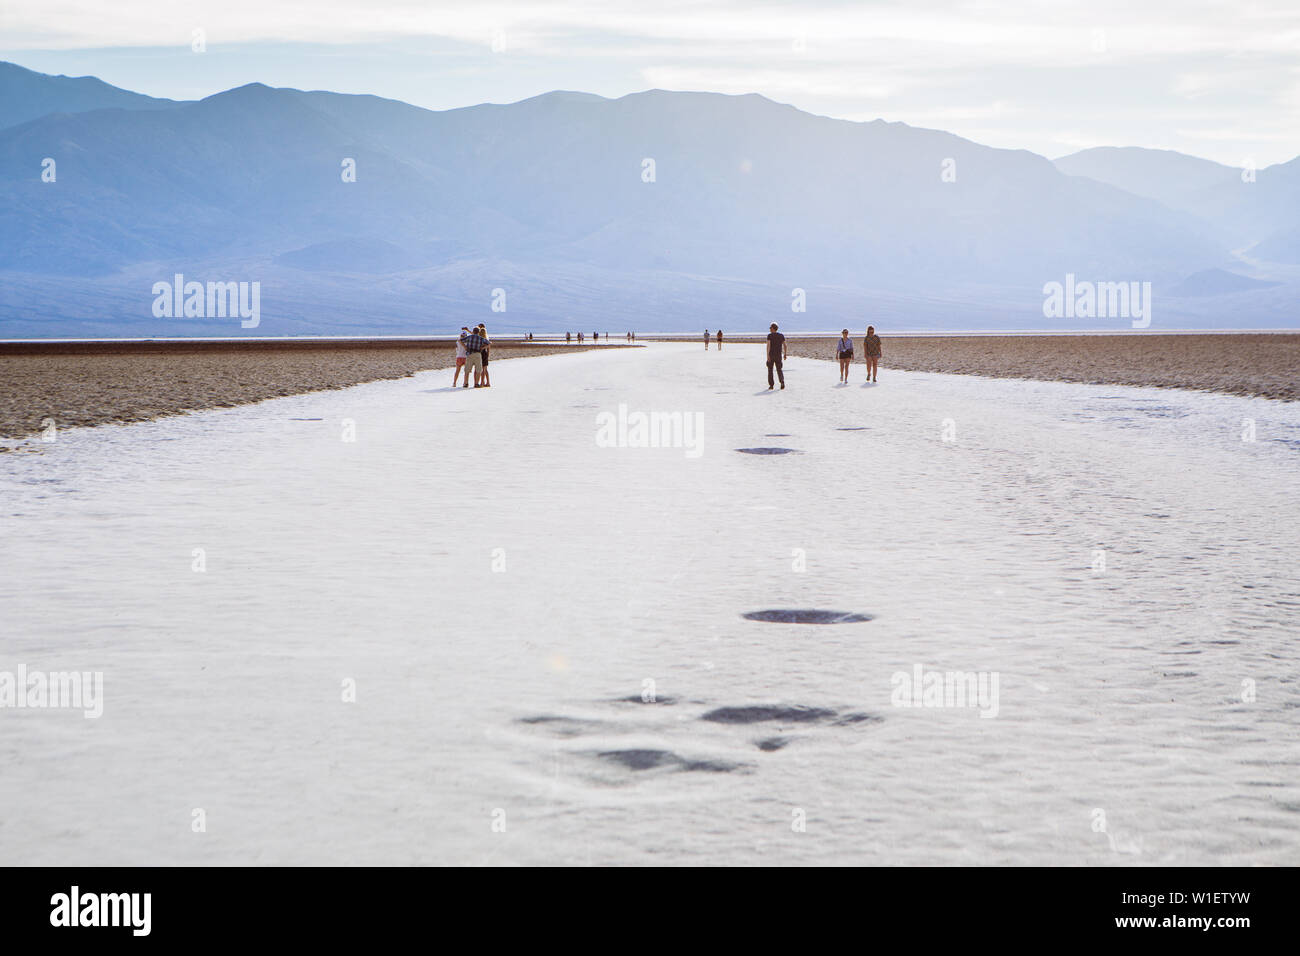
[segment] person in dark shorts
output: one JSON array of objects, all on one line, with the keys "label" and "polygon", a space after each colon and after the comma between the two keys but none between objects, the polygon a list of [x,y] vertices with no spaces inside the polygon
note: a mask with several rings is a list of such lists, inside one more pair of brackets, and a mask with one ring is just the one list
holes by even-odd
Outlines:
[{"label": "person in dark shorts", "polygon": [[488,369],[490,346],[490,342],[484,324],[480,323],[477,328],[478,333],[482,338],[485,344],[482,350],[482,383],[483,387],[490,387],[490,381]]},{"label": "person in dark shorts", "polygon": [[783,362],[787,356],[785,336],[778,331],[777,323],[772,323],[767,338],[767,374],[770,391],[774,388],[773,369],[779,378],[781,390],[785,388],[783,369]]},{"label": "person in dark shorts", "polygon": [[723,332],[719,329],[716,333],[716,340],[718,348],[720,351],[723,340]]},{"label": "person in dark shorts", "polygon": [[882,354],[881,341],[875,333],[874,326],[869,326],[864,339],[864,356],[867,368],[867,382],[876,382],[876,377],[878,361]]},{"label": "person in dark shorts", "polygon": [[848,329],[843,329],[841,338],[837,344],[837,356],[840,368],[840,382],[847,385],[850,366],[853,358],[853,343],[850,337]]}]

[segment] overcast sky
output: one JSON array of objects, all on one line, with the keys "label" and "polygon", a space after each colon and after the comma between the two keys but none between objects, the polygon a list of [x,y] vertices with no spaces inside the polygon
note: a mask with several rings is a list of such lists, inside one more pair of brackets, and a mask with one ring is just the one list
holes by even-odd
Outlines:
[{"label": "overcast sky", "polygon": [[[843,2],[815,0],[788,3],[712,0],[536,0],[532,2],[377,0],[212,0],[0,0],[0,57],[42,72],[95,75],[115,85],[154,95],[190,99],[256,80],[275,86],[380,94],[435,109],[521,99],[554,89],[582,90],[612,97],[650,88],[756,92],[816,113],[857,120],[882,118],[950,131],[989,145],[1032,150],[1053,157],[1095,145],[1131,145],[1173,149],[1235,165],[1264,166],[1300,155],[1300,0],[1237,2],[1190,0],[1089,0],[1085,2]],[[190,50],[195,29],[205,31],[206,53]]]}]

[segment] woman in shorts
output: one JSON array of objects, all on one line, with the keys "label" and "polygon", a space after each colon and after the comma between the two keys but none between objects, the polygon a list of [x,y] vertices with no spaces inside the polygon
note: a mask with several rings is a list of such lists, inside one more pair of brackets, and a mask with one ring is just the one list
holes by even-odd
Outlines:
[{"label": "woman in shorts", "polygon": [[853,343],[849,335],[849,329],[843,329],[841,338],[837,344],[837,353],[840,369],[840,382],[847,384],[850,366],[853,358]]},{"label": "woman in shorts", "polygon": [[[468,371],[465,367],[466,363],[466,349],[463,341],[458,340],[456,344],[455,363],[455,372],[453,380],[453,388],[457,386],[457,383],[463,371],[468,381]],[[467,327],[462,327],[461,332],[466,335],[469,331]]]},{"label": "woman in shorts", "polygon": [[881,341],[875,333],[874,326],[869,326],[864,339],[864,356],[867,368],[867,382],[875,382],[877,370],[878,360],[882,355]]}]

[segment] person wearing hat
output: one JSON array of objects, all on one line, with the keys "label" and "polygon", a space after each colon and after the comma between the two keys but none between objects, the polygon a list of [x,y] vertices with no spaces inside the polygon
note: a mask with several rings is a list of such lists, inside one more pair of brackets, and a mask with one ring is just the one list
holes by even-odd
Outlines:
[{"label": "person wearing hat", "polygon": [[850,367],[853,357],[853,342],[847,329],[843,329],[841,338],[837,344],[837,357],[840,368],[840,383],[847,385]]},{"label": "person wearing hat", "polygon": [[[458,381],[466,365],[466,350],[464,342],[464,337],[469,331],[467,327],[461,327],[461,337],[457,339],[456,346],[455,371],[453,382],[453,388],[457,386]],[[466,369],[465,374],[467,380],[468,378],[468,372]]]}]

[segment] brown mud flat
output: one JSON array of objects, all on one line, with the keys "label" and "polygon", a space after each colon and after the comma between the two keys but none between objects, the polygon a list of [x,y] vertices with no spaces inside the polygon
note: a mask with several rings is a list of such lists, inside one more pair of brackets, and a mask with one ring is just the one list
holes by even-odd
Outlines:
[{"label": "brown mud flat", "polygon": [[[454,367],[454,344],[444,341],[425,343],[385,340],[334,342],[294,340],[229,341],[48,342],[0,343],[0,438],[18,438],[40,432],[48,419],[60,428],[143,421],[196,410],[232,406],[325,389],[338,389],[370,381],[403,378],[421,371]],[[580,350],[625,347],[620,344],[576,345],[500,341],[492,343],[492,361]]]}]

